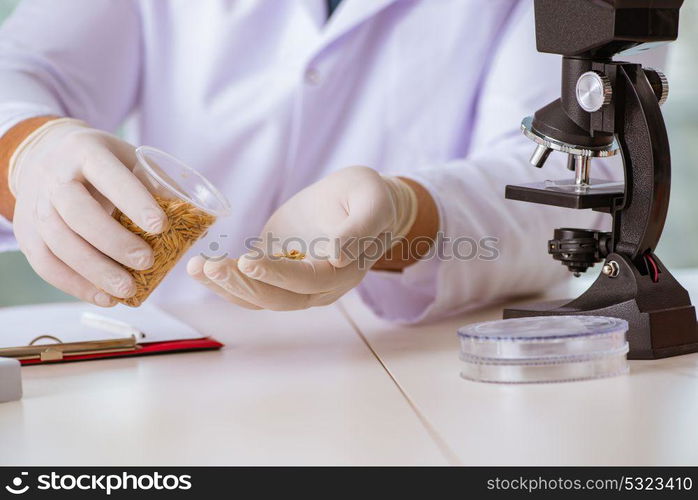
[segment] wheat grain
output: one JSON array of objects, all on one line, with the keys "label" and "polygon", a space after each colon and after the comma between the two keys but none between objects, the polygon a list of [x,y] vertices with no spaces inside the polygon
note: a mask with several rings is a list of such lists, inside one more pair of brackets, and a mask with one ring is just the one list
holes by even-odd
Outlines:
[{"label": "wheat grain", "polygon": [[295,260],[302,260],[306,257],[305,253],[303,253],[295,249],[294,249],[289,252],[279,253],[273,254],[273,257],[286,258],[286,259]]},{"label": "wheat grain", "polygon": [[137,290],[135,295],[127,299],[114,298],[119,302],[132,307],[139,307],[156,288],[181,258],[215,221],[215,217],[185,201],[174,199],[166,199],[155,195],[156,200],[166,214],[169,220],[169,228],[161,234],[154,234],[144,231],[119,210],[115,210],[113,216],[121,225],[142,238],[152,247],[154,255],[154,264],[150,269],[143,271],[126,268],[133,277]]}]

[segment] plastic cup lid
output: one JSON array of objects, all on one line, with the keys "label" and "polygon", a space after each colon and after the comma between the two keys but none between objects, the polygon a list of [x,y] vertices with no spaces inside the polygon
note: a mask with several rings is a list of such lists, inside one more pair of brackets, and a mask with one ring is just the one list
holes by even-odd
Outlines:
[{"label": "plastic cup lid", "polygon": [[489,363],[550,362],[571,362],[600,357],[617,355],[627,353],[627,343],[625,337],[628,327],[627,321],[618,318],[595,316],[541,316],[492,321],[464,326],[458,330],[461,347],[461,357],[464,361]]}]

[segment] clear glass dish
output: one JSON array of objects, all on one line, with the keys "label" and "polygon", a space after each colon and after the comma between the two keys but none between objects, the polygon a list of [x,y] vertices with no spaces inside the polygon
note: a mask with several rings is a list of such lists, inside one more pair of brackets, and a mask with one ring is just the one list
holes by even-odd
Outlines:
[{"label": "clear glass dish", "polygon": [[562,363],[547,363],[495,364],[464,362],[461,368],[461,376],[465,379],[482,382],[515,384],[564,382],[603,378],[626,374],[629,370],[626,357],[627,348],[623,354],[616,356],[609,356],[579,361],[570,361]]},{"label": "clear glass dish", "polygon": [[460,357],[463,362],[462,376],[467,379],[490,382],[519,383],[565,381],[604,377],[628,373],[627,359],[628,345],[626,340],[627,322],[616,318],[593,316],[542,316],[493,321],[464,326],[458,330],[461,351]]}]

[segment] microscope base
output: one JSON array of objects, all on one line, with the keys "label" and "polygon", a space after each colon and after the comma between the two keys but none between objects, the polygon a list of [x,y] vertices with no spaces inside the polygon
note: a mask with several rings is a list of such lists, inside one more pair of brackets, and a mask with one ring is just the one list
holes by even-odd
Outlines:
[{"label": "microscope base", "polygon": [[630,301],[595,310],[576,310],[565,306],[565,301],[553,301],[534,304],[517,308],[505,309],[503,315],[505,319],[522,317],[556,315],[594,315],[615,317],[625,319],[629,324],[628,338],[630,345],[629,359],[656,359],[698,352],[698,334],[690,335],[691,331],[696,332],[695,310],[693,306],[646,312],[640,312],[635,301]]},{"label": "microscope base", "polygon": [[622,256],[611,253],[606,261],[615,260],[620,266],[620,273],[615,279],[601,274],[591,287],[578,298],[571,301],[551,301],[504,310],[504,319],[534,316],[563,315],[594,315],[616,317],[629,322],[628,340],[630,345],[629,359],[656,359],[698,352],[698,328],[694,306],[690,302],[687,292],[661,264],[657,259],[661,271],[659,282],[653,283],[648,275],[643,275]]}]

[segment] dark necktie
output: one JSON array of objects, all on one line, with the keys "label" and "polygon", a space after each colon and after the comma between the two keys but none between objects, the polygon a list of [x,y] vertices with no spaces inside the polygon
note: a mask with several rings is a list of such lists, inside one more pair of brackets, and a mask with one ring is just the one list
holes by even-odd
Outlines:
[{"label": "dark necktie", "polygon": [[325,0],[327,1],[328,19],[333,13],[339,5],[340,4],[342,0]]}]

